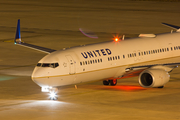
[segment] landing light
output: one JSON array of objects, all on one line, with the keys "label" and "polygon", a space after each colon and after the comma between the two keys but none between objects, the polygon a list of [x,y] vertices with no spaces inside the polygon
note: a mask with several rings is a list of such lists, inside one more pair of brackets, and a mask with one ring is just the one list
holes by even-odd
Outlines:
[{"label": "landing light", "polygon": [[41,91],[44,92],[49,92],[50,87],[41,87]]},{"label": "landing light", "polygon": [[57,94],[54,92],[50,92],[50,99],[53,100],[57,100]]},{"label": "landing light", "polygon": [[53,98],[57,95],[53,92],[51,94],[50,92],[50,97]]}]

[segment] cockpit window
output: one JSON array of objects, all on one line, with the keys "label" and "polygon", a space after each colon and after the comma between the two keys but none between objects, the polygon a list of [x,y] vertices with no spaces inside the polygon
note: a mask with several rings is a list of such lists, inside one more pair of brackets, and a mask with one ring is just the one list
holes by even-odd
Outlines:
[{"label": "cockpit window", "polygon": [[39,63],[38,62],[37,67],[48,67],[55,68],[59,66],[59,64],[57,63]]},{"label": "cockpit window", "polygon": [[54,64],[56,68],[57,67],[60,65],[57,63]]},{"label": "cockpit window", "polygon": [[37,66],[40,67],[41,67],[41,63],[38,63]]},{"label": "cockpit window", "polygon": [[48,63],[44,63],[43,62],[42,67],[50,67],[50,64]]}]

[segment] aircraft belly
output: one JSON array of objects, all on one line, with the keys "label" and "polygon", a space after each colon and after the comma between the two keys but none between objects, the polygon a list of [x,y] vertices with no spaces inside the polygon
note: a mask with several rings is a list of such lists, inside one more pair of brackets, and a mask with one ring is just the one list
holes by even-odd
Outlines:
[{"label": "aircraft belly", "polygon": [[52,77],[48,80],[51,80],[49,82],[49,86],[60,86],[69,85],[73,84],[75,79],[75,75],[65,75],[67,76],[62,76]]},{"label": "aircraft belly", "polygon": [[[116,67],[109,69],[105,69],[92,71],[88,71],[81,74],[82,73],[78,74],[77,73],[77,78],[75,82],[78,83],[86,82],[90,81],[94,81],[106,79],[113,78],[114,76],[119,70],[122,71],[123,68],[124,70],[124,67]],[[119,71],[119,75],[121,75],[121,71],[120,73]]]}]

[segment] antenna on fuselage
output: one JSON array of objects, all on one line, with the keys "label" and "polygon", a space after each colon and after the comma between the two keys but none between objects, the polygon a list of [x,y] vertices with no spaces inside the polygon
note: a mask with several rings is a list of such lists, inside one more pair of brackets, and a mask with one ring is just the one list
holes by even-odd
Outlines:
[{"label": "antenna on fuselage", "polygon": [[171,30],[171,33],[173,33],[173,30]]},{"label": "antenna on fuselage", "polygon": [[125,39],[125,35],[123,35],[122,38],[123,41]]}]

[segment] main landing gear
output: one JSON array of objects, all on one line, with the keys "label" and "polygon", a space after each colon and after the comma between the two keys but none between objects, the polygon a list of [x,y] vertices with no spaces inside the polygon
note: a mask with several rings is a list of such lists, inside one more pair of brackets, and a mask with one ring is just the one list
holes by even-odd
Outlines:
[{"label": "main landing gear", "polygon": [[111,86],[115,86],[117,83],[117,79],[112,79],[114,80],[104,80],[103,83],[105,85],[109,85],[110,83]]},{"label": "main landing gear", "polygon": [[164,86],[159,86],[161,87],[156,87],[159,88],[164,88]]}]

